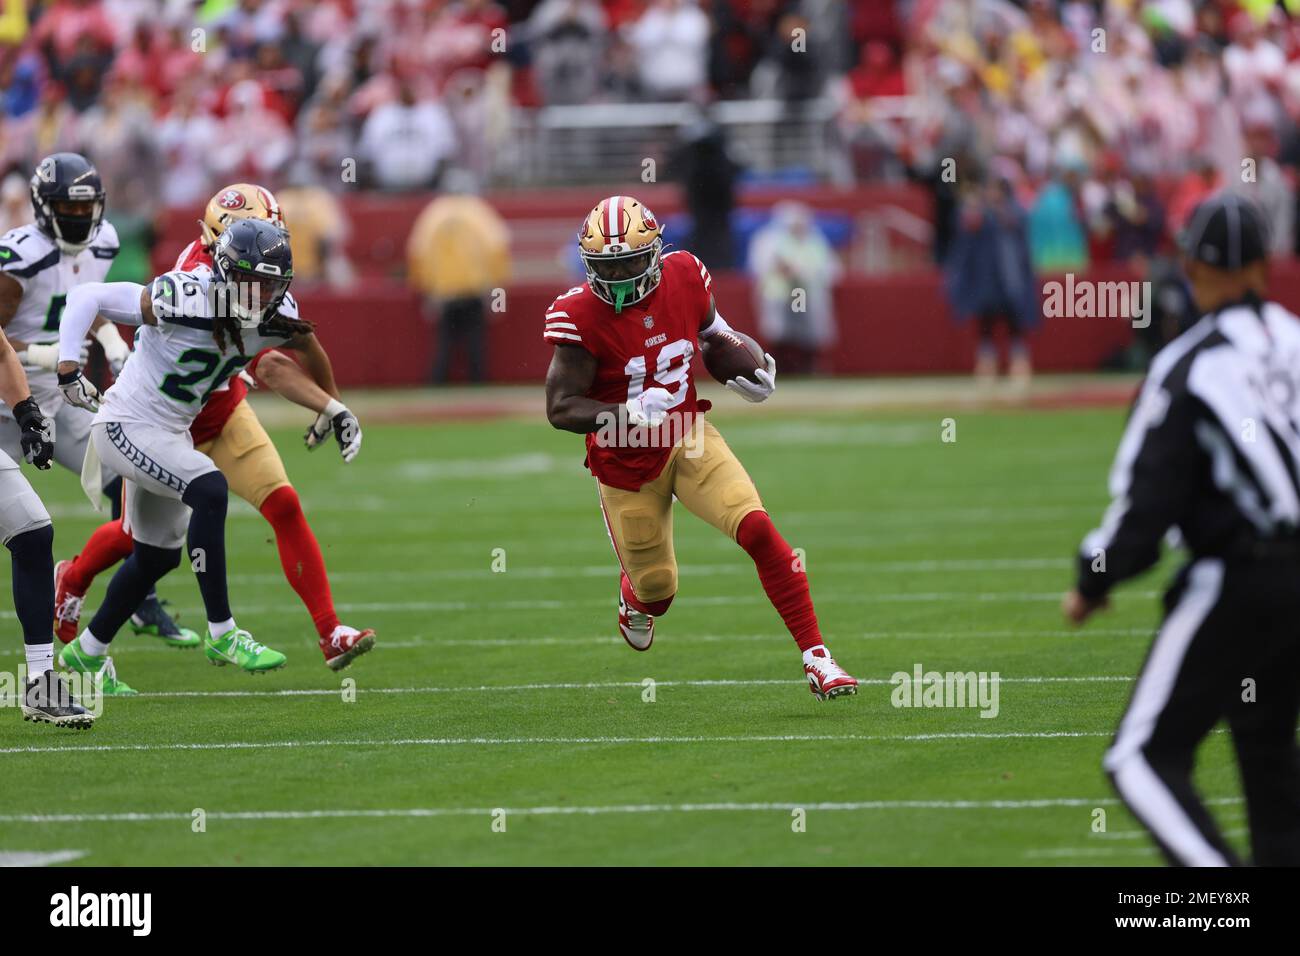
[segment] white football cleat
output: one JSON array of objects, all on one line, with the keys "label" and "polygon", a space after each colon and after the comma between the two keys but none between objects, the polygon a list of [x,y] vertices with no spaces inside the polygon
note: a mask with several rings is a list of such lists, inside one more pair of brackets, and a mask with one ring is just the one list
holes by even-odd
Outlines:
[{"label": "white football cleat", "polygon": [[627,604],[620,591],[619,604],[619,629],[626,643],[637,651],[647,651],[653,642],[654,634],[654,618],[650,615],[639,611]]},{"label": "white football cleat", "polygon": [[804,668],[811,692],[820,700],[824,701],[835,697],[855,695],[858,684],[857,679],[847,673],[822,648],[822,654],[814,651],[810,662],[805,663]]}]

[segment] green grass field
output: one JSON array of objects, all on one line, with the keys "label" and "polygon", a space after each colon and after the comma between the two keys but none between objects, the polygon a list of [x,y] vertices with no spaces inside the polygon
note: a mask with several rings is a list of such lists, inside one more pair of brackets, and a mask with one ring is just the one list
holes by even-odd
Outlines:
[{"label": "green grass field", "polygon": [[[624,646],[615,627],[617,571],[576,436],[554,432],[539,420],[367,426],[364,452],[347,468],[330,451],[307,457],[294,427],[274,431],[324,549],[343,619],[379,630],[378,648],[340,676],[323,667],[308,616],[282,577],[268,525],[242,502],[232,507],[229,529],[233,606],[242,625],[290,656],[286,670],[257,679],[125,632],[114,646],[119,674],[143,692],[139,699],[111,699],[94,730],[78,733],[24,723],[12,704],[0,711],[0,853],[78,851],[81,864],[869,864],[1152,865],[1160,860],[1136,822],[1117,803],[1098,765],[1144,653],[1171,563],[1120,592],[1114,610],[1077,634],[1062,627],[1057,599],[1070,580],[1070,554],[1105,506],[1105,474],[1122,427],[1123,410],[955,412],[957,441],[941,442],[941,412],[753,410],[721,399],[712,417],[753,475],[779,528],[806,556],[822,628],[839,660],[866,682],[856,698],[820,704],[806,690],[796,649],[763,594],[747,556],[680,508],[675,518],[682,587],[648,654]],[[984,719],[976,708],[894,708],[890,676],[923,669],[1000,674],[998,716]],[[1217,733],[1203,749],[1197,778],[1235,844],[1243,845],[1243,811],[1226,736]],[[51,472],[36,481],[56,520],[56,555],[65,557],[97,522],[69,473]],[[181,570],[161,589],[192,626],[202,620],[195,581]],[[22,653],[4,581],[2,670],[16,669]],[[1092,832],[1096,808],[1106,811],[1106,833]],[[206,832],[192,832],[194,810],[205,811]],[[355,701],[345,701],[343,677],[355,681]]]}]

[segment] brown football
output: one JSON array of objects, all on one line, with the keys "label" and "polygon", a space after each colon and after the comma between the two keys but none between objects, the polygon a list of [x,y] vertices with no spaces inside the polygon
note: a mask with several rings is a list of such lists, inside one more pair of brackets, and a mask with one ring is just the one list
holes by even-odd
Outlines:
[{"label": "brown football", "polygon": [[701,341],[702,357],[705,366],[714,379],[722,383],[734,378],[743,377],[755,383],[753,372],[765,366],[764,351],[752,337],[733,329],[723,331]]}]

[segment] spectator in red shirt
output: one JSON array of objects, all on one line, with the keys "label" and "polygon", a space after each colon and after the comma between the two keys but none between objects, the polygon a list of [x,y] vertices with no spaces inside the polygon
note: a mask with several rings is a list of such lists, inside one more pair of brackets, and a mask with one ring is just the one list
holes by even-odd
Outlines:
[{"label": "spectator in red shirt", "polygon": [[94,48],[104,54],[112,53],[116,40],[116,32],[102,5],[100,0],[56,0],[36,24],[32,32],[32,41],[45,55],[52,71],[57,73],[61,66],[77,52],[79,41],[88,37]]},{"label": "spectator in red shirt", "polygon": [[900,62],[894,50],[884,41],[868,41],[861,49],[861,62],[849,75],[848,79],[855,98],[861,100],[874,97],[905,95],[906,91],[905,79]]}]

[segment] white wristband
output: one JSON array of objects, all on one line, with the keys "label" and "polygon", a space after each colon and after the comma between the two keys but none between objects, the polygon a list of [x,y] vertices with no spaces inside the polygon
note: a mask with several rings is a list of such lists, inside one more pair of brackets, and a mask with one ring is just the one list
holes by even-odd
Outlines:
[{"label": "white wristband", "polygon": [[56,370],[59,359],[59,347],[57,343],[43,344],[35,343],[29,345],[25,351],[25,359],[27,364],[33,367],[51,371]]},{"label": "white wristband", "polygon": [[103,346],[106,356],[111,360],[124,360],[129,354],[130,350],[115,324],[111,322],[106,322],[98,328],[92,331],[92,336]]},{"label": "white wristband", "polygon": [[699,332],[699,337],[709,337],[731,329],[731,328],[715,305],[714,319],[707,328],[703,329]]},{"label": "white wristband", "polygon": [[337,399],[331,399],[321,414],[327,418],[332,420],[337,415],[342,412],[347,410],[345,405]]}]

